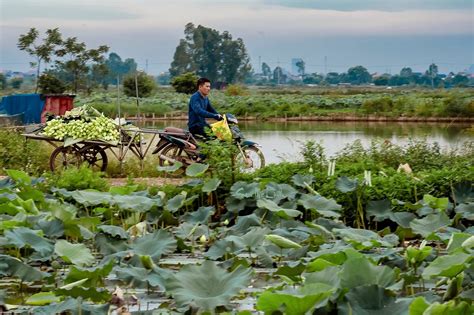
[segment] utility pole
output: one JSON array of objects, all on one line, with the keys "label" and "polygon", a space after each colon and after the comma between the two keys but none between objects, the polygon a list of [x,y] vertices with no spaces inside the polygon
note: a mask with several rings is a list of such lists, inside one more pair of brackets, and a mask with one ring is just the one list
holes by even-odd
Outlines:
[{"label": "utility pole", "polygon": [[324,56],[324,75],[327,75],[327,56]]},{"label": "utility pole", "polygon": [[145,72],[146,73],[148,73],[148,59],[146,59]]}]

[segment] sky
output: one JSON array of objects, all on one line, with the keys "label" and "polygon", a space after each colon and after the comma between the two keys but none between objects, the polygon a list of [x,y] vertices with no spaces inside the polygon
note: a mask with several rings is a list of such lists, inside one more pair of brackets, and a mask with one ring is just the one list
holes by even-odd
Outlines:
[{"label": "sky", "polygon": [[265,62],[272,68],[280,66],[291,71],[291,58],[301,58],[306,62],[306,73],[345,72],[350,66],[363,65],[371,72],[396,74],[407,65],[415,71],[424,72],[432,62],[437,64],[441,73],[464,71],[474,62],[474,1],[470,0],[256,0],[100,0],[83,0],[79,1],[61,0],[0,0],[0,69],[26,71],[30,69],[29,62],[33,60],[27,53],[16,48],[18,37],[34,26],[43,34],[47,29],[59,27],[64,37],[76,37],[92,49],[104,44],[124,59],[135,58],[139,68],[151,74],[157,74],[168,70],[176,47],[183,35],[185,24],[189,22],[222,31],[229,31],[234,38],[242,37],[254,68],[259,73],[261,63]]}]

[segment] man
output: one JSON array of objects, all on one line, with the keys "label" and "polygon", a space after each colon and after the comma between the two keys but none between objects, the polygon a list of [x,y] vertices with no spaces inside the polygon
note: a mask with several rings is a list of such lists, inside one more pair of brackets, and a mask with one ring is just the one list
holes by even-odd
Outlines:
[{"label": "man", "polygon": [[198,91],[194,93],[191,97],[189,102],[188,117],[188,128],[190,132],[194,135],[203,136],[201,137],[207,138],[205,128],[210,128],[209,124],[206,122],[205,118],[213,118],[217,120],[221,120],[222,116],[212,107],[208,97],[211,87],[210,80],[206,78],[200,78],[197,82]]}]

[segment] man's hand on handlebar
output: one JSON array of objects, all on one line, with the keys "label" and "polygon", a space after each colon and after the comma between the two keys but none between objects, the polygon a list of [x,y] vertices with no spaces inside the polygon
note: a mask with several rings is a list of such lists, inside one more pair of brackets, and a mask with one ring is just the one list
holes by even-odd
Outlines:
[{"label": "man's hand on handlebar", "polygon": [[220,121],[224,118],[223,117],[221,114],[217,114],[218,117],[217,118],[218,121]]}]

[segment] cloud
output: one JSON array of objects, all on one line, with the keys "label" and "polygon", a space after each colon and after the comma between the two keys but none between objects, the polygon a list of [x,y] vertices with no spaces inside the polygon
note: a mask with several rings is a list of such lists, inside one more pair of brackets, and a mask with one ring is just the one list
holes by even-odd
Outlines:
[{"label": "cloud", "polygon": [[263,0],[264,5],[272,5],[296,8],[300,8],[322,10],[349,11],[363,11],[367,10],[382,11],[387,11],[391,12],[396,11],[419,10],[448,10],[453,9],[457,10],[462,9],[472,9],[473,5],[471,0]]}]

